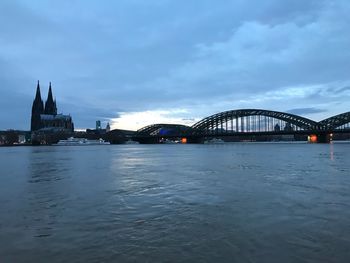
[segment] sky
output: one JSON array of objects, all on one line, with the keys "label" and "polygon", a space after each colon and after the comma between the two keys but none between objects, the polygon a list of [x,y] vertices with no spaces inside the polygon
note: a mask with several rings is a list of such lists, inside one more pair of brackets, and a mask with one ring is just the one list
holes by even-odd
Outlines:
[{"label": "sky", "polygon": [[350,1],[346,0],[250,0],[171,0],[120,0],[116,1],[64,0],[0,0],[0,130],[11,129],[29,130],[31,109],[35,93],[37,80],[40,80],[41,92],[45,101],[50,80],[59,112],[71,115],[77,129],[94,128],[96,120],[101,120],[104,126],[109,121],[112,128],[136,130],[146,125],[157,123],[175,123],[191,125],[203,118],[222,111],[238,109],[254,108],[290,112],[318,121],[350,110]]}]

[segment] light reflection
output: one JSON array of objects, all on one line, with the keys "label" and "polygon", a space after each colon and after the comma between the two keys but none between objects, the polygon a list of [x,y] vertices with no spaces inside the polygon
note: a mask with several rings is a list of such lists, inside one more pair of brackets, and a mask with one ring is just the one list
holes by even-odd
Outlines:
[{"label": "light reflection", "polygon": [[330,143],[330,157],[331,161],[334,161],[334,145],[332,141]]},{"label": "light reflection", "polygon": [[313,134],[309,136],[308,137],[308,142],[313,143],[317,143],[318,139],[317,135]]}]

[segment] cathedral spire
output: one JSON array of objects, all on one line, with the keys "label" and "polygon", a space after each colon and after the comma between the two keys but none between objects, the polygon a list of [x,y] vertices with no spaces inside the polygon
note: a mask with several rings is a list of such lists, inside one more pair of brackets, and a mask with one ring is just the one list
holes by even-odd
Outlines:
[{"label": "cathedral spire", "polygon": [[46,100],[51,102],[52,101],[53,102],[52,90],[51,86],[51,82],[49,82],[49,87],[48,98],[48,99]]},{"label": "cathedral spire", "polygon": [[40,86],[39,81],[38,79],[36,93],[35,100],[42,100],[41,97]]},{"label": "cathedral spire", "polygon": [[41,96],[40,89],[40,85],[38,80],[37,86],[35,99],[34,99],[32,107],[31,126],[31,131],[34,131],[40,129],[41,122],[40,119],[40,115],[44,113],[44,105]]},{"label": "cathedral spire", "polygon": [[45,104],[45,114],[56,115],[57,113],[57,111],[55,103],[53,99],[51,84],[51,81],[49,84],[49,88],[47,100]]}]

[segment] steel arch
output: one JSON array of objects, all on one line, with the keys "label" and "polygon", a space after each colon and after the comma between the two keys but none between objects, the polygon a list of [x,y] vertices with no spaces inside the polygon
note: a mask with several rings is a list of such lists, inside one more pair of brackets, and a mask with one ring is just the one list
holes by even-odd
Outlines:
[{"label": "steel arch", "polygon": [[323,120],[319,122],[324,128],[328,130],[335,129],[350,122],[350,112],[344,112],[346,113],[339,114]]},{"label": "steel arch", "polygon": [[144,127],[138,130],[136,134],[140,136],[152,136],[153,134],[154,133],[161,130],[162,129],[177,129],[180,131],[179,135],[186,135],[191,133],[192,129],[190,126],[183,125],[177,124],[153,124]]},{"label": "steel arch", "polygon": [[320,129],[320,124],[314,121],[300,116],[288,113],[267,110],[257,109],[241,109],[237,110],[232,110],[218,113],[205,118],[198,122],[191,127],[196,131],[196,133],[204,130],[212,126],[212,125],[221,121],[226,121],[242,117],[251,116],[261,116],[272,117],[289,123],[306,130],[316,130]]}]

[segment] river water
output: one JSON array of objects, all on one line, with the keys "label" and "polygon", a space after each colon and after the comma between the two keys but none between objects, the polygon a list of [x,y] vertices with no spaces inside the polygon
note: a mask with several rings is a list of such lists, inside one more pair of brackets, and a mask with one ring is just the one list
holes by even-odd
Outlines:
[{"label": "river water", "polygon": [[294,143],[229,143],[217,145],[139,145],[22,147],[0,148],[0,262],[268,262],[350,262],[350,143],[318,144]]}]

